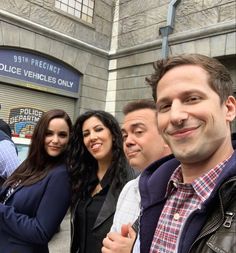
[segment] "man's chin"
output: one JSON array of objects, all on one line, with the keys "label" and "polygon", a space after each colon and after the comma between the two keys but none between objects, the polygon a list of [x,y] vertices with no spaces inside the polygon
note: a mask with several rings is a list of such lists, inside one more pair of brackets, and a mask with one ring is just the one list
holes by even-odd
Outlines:
[{"label": "man's chin", "polygon": [[132,158],[127,160],[129,161],[129,163],[131,167],[136,168],[137,167],[137,163],[136,159]]},{"label": "man's chin", "polygon": [[133,160],[132,162],[130,159],[129,163],[132,168],[136,170],[140,171],[143,169],[140,168],[140,164]]}]

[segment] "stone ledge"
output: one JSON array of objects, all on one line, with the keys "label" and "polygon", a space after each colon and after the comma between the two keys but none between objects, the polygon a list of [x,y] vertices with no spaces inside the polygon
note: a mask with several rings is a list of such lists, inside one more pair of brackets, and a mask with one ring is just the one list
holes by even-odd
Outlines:
[{"label": "stone ledge", "polygon": [[108,56],[108,51],[101,49],[76,39],[72,37],[61,33],[49,28],[47,28],[43,26],[23,18],[3,10],[0,10],[0,16],[2,20],[16,26],[30,30],[33,32],[43,35],[46,35],[51,38],[56,39],[63,42],[80,49],[85,49],[83,50],[93,52],[96,54],[103,56]]}]

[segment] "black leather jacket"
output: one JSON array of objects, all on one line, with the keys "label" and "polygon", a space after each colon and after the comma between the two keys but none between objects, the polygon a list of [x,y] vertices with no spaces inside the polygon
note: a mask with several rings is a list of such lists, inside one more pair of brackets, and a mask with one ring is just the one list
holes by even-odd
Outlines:
[{"label": "black leather jacket", "polygon": [[222,184],[219,190],[216,202],[212,209],[214,210],[208,218],[206,223],[191,248],[190,253],[236,253],[236,177],[234,177]]}]

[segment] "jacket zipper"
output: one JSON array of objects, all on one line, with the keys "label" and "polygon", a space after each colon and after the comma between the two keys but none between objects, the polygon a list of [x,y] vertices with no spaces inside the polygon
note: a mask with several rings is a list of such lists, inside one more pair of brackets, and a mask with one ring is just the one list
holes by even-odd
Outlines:
[{"label": "jacket zipper", "polygon": [[[230,226],[227,228],[230,228],[232,224],[233,220],[235,214],[231,212],[224,212],[224,207],[222,203],[222,199],[220,193],[218,193],[220,202],[221,217],[219,220],[215,221],[215,223],[208,227],[206,231],[198,237],[196,239],[191,246],[188,252],[189,253],[190,253],[193,247],[196,243],[198,241],[204,237],[210,234],[215,231],[223,224],[223,225],[226,224],[226,226]],[[235,177],[232,178],[223,184],[220,188],[221,188],[228,183],[235,180]],[[223,223],[224,218],[225,220],[225,215],[227,215],[226,218],[225,222]],[[219,190],[220,192],[220,189]]]},{"label": "jacket zipper", "polygon": [[134,246],[138,237],[139,234],[140,236],[140,222],[143,212],[143,207],[140,206],[140,213],[138,217],[133,224],[132,227],[135,231],[136,233],[136,237],[130,252],[132,253],[134,248]]},{"label": "jacket zipper", "polygon": [[226,228],[230,228],[232,224],[234,216],[235,216],[235,213],[231,212],[226,212],[226,219],[224,223],[223,224],[224,227]]}]

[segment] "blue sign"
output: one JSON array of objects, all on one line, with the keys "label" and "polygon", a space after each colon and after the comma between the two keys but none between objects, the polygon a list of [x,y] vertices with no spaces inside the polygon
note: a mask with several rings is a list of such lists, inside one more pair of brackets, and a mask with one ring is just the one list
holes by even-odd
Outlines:
[{"label": "blue sign", "polygon": [[74,93],[78,93],[79,87],[80,76],[78,72],[65,64],[59,63],[57,62],[37,54],[28,52],[10,49],[0,48],[0,76],[12,78],[36,84],[41,86],[45,86],[60,89]]}]

